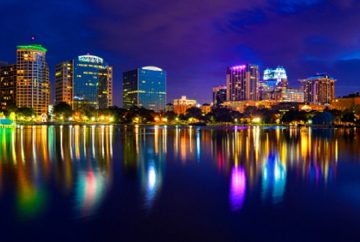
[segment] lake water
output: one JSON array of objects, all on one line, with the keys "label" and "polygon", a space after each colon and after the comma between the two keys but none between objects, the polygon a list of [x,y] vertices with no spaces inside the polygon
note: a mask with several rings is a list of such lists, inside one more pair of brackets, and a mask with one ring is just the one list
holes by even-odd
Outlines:
[{"label": "lake water", "polygon": [[360,241],[360,129],[324,129],[269,127],[225,127],[211,128],[148,126],[20,126],[12,129],[0,129],[0,241]]}]

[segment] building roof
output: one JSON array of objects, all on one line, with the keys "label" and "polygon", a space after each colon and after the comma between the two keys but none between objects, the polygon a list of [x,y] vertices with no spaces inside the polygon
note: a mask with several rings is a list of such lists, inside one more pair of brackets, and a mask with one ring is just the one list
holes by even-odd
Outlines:
[{"label": "building roof", "polygon": [[162,71],[164,70],[160,68],[155,66],[147,66],[140,68],[144,70],[158,71]]},{"label": "building roof", "polygon": [[17,48],[19,50],[34,50],[38,51],[47,52],[47,49],[42,46],[43,45],[37,44],[33,44],[31,45],[18,45]]}]

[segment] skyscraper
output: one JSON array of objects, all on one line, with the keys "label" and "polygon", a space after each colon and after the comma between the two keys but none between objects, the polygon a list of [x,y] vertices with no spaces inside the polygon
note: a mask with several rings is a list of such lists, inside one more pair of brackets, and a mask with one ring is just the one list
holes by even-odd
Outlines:
[{"label": "skyscraper", "polygon": [[317,74],[313,76],[299,81],[301,82],[304,93],[304,99],[305,103],[310,104],[326,105],[330,105],[335,96],[335,79],[326,74]]},{"label": "skyscraper", "polygon": [[287,88],[288,86],[288,80],[285,68],[283,67],[278,66],[278,67],[274,69],[268,68],[264,70],[263,80],[267,87],[269,87],[270,90],[274,90],[277,88],[282,88],[280,87]]},{"label": "skyscraper", "polygon": [[226,81],[227,85],[227,101],[239,101],[254,100],[254,101],[258,100],[258,92],[257,87],[259,79],[259,69],[257,65],[245,64],[247,65],[234,66],[227,69]]},{"label": "skyscraper", "polygon": [[15,106],[16,104],[16,65],[14,64],[10,65],[6,64],[1,64],[0,62],[0,109],[6,109],[10,106]]},{"label": "skyscraper", "polygon": [[214,87],[212,91],[213,101],[213,105],[217,107],[221,105],[222,103],[226,101],[226,96],[227,90],[226,86],[216,86],[218,87]]},{"label": "skyscraper", "polygon": [[40,45],[25,45],[17,46],[16,73],[16,107],[27,107],[32,108],[37,115],[48,113],[48,108],[50,101],[50,92],[49,69],[46,60],[46,49]]},{"label": "skyscraper", "polygon": [[88,54],[80,56],[73,60],[65,61],[56,65],[56,103],[65,102],[72,106],[75,109],[79,109],[83,107],[90,107],[103,109],[112,106],[112,67],[105,63],[103,59],[97,56]]},{"label": "skyscraper", "polygon": [[166,72],[160,68],[153,66],[148,66],[140,68],[123,73],[123,102],[125,108],[129,108],[133,106],[143,107],[151,110],[158,111],[165,110],[166,98]]},{"label": "skyscraper", "polygon": [[259,97],[260,100],[276,100],[279,95],[279,93],[283,92],[288,86],[288,81],[286,72],[285,68],[278,66],[278,67],[274,69],[270,68],[265,69],[264,72],[263,76],[263,80],[260,81],[258,85]]}]

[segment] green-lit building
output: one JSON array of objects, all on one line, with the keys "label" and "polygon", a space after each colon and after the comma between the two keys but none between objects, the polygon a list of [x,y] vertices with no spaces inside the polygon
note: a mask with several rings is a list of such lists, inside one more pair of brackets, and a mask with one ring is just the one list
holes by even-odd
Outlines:
[{"label": "green-lit building", "polygon": [[125,108],[129,108],[133,106],[143,107],[151,110],[158,111],[165,110],[166,100],[166,72],[160,68],[152,66],[148,66],[140,68],[123,73],[123,103]]},{"label": "green-lit building", "polygon": [[46,55],[47,49],[40,45],[23,45],[17,46],[16,67],[16,107],[25,107],[32,108],[37,115],[44,114],[48,115],[48,109],[50,102],[50,90],[49,69],[46,60]]}]

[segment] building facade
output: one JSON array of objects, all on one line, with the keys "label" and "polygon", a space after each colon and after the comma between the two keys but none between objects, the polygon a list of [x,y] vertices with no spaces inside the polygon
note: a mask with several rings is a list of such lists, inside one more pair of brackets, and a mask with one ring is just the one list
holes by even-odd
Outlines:
[{"label": "building facade", "polygon": [[330,105],[335,96],[335,79],[326,74],[319,74],[299,81],[301,82],[304,93],[304,102],[308,104],[325,105]]},{"label": "building facade", "polygon": [[8,107],[15,106],[16,104],[16,65],[14,64],[10,65],[6,64],[0,64],[0,109],[4,110],[8,108]]},{"label": "building facade", "polygon": [[355,96],[351,97],[335,98],[332,102],[330,108],[343,111],[347,109],[351,109],[350,110],[360,106],[360,96]]},{"label": "building facade", "polygon": [[299,89],[289,88],[285,88],[280,90],[276,93],[275,101],[284,102],[291,102],[300,103],[304,103],[304,91]]},{"label": "building facade", "polygon": [[226,81],[227,91],[227,101],[244,101],[251,100],[255,101],[258,100],[258,91],[259,73],[259,69],[257,65],[245,64],[247,65],[234,66],[227,69]]},{"label": "building facade", "polygon": [[131,108],[132,106],[143,107],[150,110],[159,111],[164,111],[166,103],[166,72],[159,67],[151,66],[148,66],[140,68],[123,73],[123,103],[125,108]]},{"label": "building facade", "polygon": [[277,97],[280,92],[288,87],[288,80],[285,68],[278,66],[280,67],[274,68],[276,69],[268,68],[264,70],[263,79],[259,82],[258,86],[258,90],[259,94],[258,93],[259,100],[276,100]]},{"label": "building facade", "polygon": [[219,107],[222,103],[226,101],[226,96],[227,90],[226,86],[216,86],[218,87],[214,87],[212,91],[213,103],[213,104],[215,107]]},{"label": "building facade", "polygon": [[186,112],[189,108],[194,107],[196,107],[197,103],[197,101],[195,100],[187,99],[187,97],[185,96],[183,96],[179,99],[174,99],[173,102],[173,108],[174,112],[178,115],[182,114],[186,114]]},{"label": "building facade", "polygon": [[65,61],[56,65],[56,71],[55,75],[56,83],[56,103],[65,102],[72,106],[73,109],[77,110],[86,107],[92,107],[96,109],[103,109],[112,106],[112,84],[113,78],[112,71],[112,67],[105,63],[103,59],[97,56],[88,54],[80,56],[73,60]]},{"label": "building facade", "polygon": [[34,45],[27,45],[17,46],[16,71],[16,107],[25,107],[32,108],[37,115],[44,114],[48,115],[48,107],[50,103],[50,92],[49,69],[46,60],[46,49],[40,45]]}]

